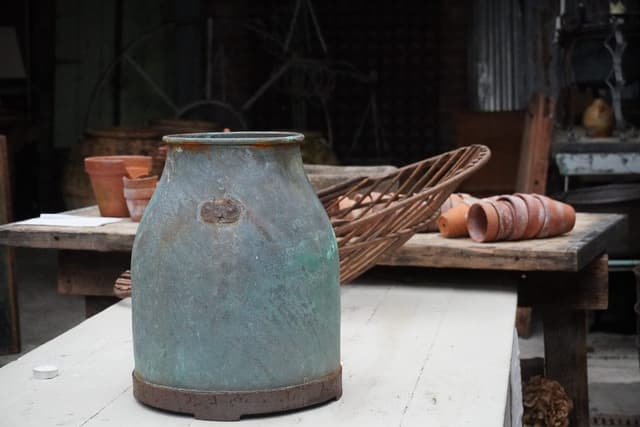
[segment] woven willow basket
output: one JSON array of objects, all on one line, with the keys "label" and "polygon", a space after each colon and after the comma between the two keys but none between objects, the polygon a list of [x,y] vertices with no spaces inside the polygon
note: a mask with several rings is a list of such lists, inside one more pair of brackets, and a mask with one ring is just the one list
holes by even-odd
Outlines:
[{"label": "woven willow basket", "polygon": [[435,219],[444,200],[466,179],[486,163],[490,157],[490,150],[484,145],[470,145],[406,166],[384,176],[376,178],[355,178],[319,191],[318,195],[331,219],[338,242],[340,262],[340,278],[343,283],[351,281],[370,268],[387,253],[401,246],[417,232],[425,228]]}]

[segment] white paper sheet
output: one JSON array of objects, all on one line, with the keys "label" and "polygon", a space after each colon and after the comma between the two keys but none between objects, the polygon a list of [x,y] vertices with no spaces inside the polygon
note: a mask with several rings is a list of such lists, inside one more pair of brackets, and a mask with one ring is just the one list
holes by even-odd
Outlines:
[{"label": "white paper sheet", "polygon": [[96,227],[120,221],[124,218],[104,217],[82,216],[62,214],[41,214],[40,217],[18,222],[18,224],[31,225],[59,226],[82,227]]}]

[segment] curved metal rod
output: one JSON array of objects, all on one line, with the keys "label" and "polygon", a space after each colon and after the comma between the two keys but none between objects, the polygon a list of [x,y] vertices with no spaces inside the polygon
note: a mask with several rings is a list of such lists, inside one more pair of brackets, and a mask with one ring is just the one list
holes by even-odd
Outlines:
[{"label": "curved metal rod", "polygon": [[85,116],[83,127],[83,129],[88,129],[89,120],[93,106],[98,93],[102,88],[106,81],[108,75],[112,72],[115,67],[123,61],[130,50],[137,46],[141,42],[146,40],[152,36],[171,27],[177,26],[177,24],[172,22],[173,23],[165,23],[158,26],[136,39],[132,41],[123,48],[113,61],[106,66],[100,73],[100,77],[94,86],[89,97],[89,102]]},{"label": "curved metal rod", "polygon": [[242,109],[243,111],[247,111],[280,77],[286,72],[291,65],[290,61],[282,64],[280,68],[259,88],[254,95],[243,104]]},{"label": "curved metal rod", "polygon": [[333,148],[334,137],[333,132],[331,116],[328,108],[327,99],[323,97],[320,98],[323,113],[325,118],[325,122],[327,126],[327,131],[328,147]]},{"label": "curved metal rod", "polygon": [[153,80],[131,56],[125,52],[124,57],[127,61],[140,76],[149,86],[165,103],[168,106],[175,112],[178,108],[171,98],[167,95],[161,87]]}]

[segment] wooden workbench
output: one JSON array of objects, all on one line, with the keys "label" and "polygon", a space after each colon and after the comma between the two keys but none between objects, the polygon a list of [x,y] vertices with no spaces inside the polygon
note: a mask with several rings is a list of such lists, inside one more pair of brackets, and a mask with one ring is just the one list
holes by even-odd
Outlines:
[{"label": "wooden workbench", "polygon": [[[432,281],[402,285],[385,280],[342,286],[341,356],[343,368],[343,396],[339,401],[285,414],[242,419],[241,426],[463,426],[518,426],[511,418],[512,410],[508,394],[516,300],[515,290],[502,286],[453,287]],[[131,391],[133,363],[130,299],[125,299],[60,336],[0,369],[0,424],[8,426],[187,426],[200,427],[231,424],[195,420],[191,417],[154,410],[136,402]],[[59,377],[48,380],[32,379],[32,368],[42,364],[55,364],[59,369]]]},{"label": "wooden workbench", "polygon": [[[579,214],[574,230],[567,235],[554,238],[515,242],[475,243],[467,239],[446,239],[435,233],[417,235],[381,263],[385,265],[421,267],[421,276],[437,279],[440,283],[501,284],[518,290],[518,304],[539,307],[543,315],[545,344],[546,374],[559,381],[574,400],[575,409],[572,418],[572,426],[585,426],[589,423],[586,356],[586,311],[607,309],[608,302],[608,269],[606,249],[609,242],[623,223],[624,216],[613,214]],[[58,289],[60,293],[83,295],[87,298],[87,313],[93,314],[106,297],[111,302],[113,282],[120,273],[129,267],[130,253],[137,225],[128,220],[95,228],[51,227],[10,224],[0,227],[0,245],[59,249]],[[75,213],[97,215],[97,208],[88,208]],[[470,324],[478,320],[470,318]]]}]

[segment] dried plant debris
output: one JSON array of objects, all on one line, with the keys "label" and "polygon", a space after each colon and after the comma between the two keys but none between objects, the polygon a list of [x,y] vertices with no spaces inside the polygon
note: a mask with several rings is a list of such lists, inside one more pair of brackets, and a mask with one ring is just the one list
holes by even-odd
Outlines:
[{"label": "dried plant debris", "polygon": [[563,387],[556,381],[538,375],[529,379],[523,386],[523,403],[524,409],[523,422],[523,426],[528,427],[569,427],[569,415],[573,409],[573,402],[567,395]]}]

